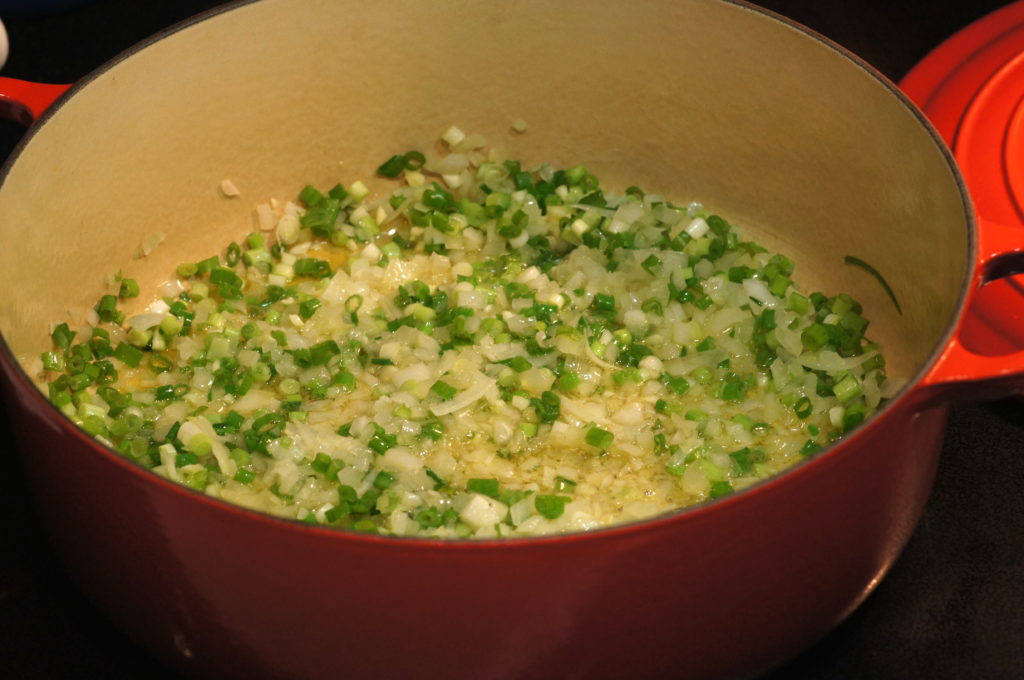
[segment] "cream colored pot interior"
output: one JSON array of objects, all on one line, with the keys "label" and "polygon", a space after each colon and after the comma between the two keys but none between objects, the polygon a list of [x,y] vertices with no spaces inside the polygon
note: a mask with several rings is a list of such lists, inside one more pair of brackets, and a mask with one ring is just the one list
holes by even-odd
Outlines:
[{"label": "cream colored pot interior", "polygon": [[[167,279],[177,263],[207,257],[252,229],[256,202],[293,199],[302,186],[372,179],[373,169],[392,154],[432,144],[450,124],[481,133],[527,163],[583,164],[619,191],[632,183],[683,201],[699,200],[767,244],[781,248],[797,260],[797,278],[806,289],[851,292],[866,305],[873,337],[886,343],[894,373],[910,377],[922,366],[953,320],[967,271],[968,237],[966,209],[949,165],[915,115],[861,66],[798,30],[749,7],[713,0],[610,2],[522,0],[495,2],[262,0],[211,17],[129,56],[82,87],[41,126],[13,166],[0,192],[2,331],[15,354],[32,358],[47,347],[49,329],[56,320],[78,320],[110,286],[109,276],[118,269],[150,286]],[[843,255],[861,256],[886,275],[904,308],[900,317],[872,277],[843,263]],[[139,258],[140,244],[159,232],[167,237],[148,257]],[[217,189],[224,177],[236,183],[242,195],[228,200]],[[510,124],[519,118],[529,123],[526,134],[512,134]]]}]

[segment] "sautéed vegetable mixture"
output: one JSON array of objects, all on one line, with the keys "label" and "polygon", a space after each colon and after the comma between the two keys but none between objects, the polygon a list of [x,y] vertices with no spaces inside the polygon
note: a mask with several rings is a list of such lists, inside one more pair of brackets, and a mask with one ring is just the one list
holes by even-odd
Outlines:
[{"label": "saut\u00e9ed vegetable mixture", "polygon": [[613,195],[585,167],[528,169],[485,148],[483,139],[451,128],[442,136],[447,152],[431,159],[416,150],[394,156],[377,170],[396,185],[386,197],[374,198],[363,183],[304,189],[295,202],[259,209],[263,228],[205,260],[183,263],[145,311],[128,317],[118,306],[141,293],[135,280],[118,277],[116,290],[101,298],[84,326],[55,325],[52,350],[42,354],[43,376],[52,401],[74,422],[108,446],[164,477],[230,502],[306,522],[384,534],[438,537],[499,537],[584,530],[635,520],[730,494],[791,466],[847,432],[877,408],[887,392],[884,356],[864,335],[868,322],[851,296],[801,292],[793,282],[794,262],[743,238],[739,228],[695,203],[681,205],[632,187]]}]

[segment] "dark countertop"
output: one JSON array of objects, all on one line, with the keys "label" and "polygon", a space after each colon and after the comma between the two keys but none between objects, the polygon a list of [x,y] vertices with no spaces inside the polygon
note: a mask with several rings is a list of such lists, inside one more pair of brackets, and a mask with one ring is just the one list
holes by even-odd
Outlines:
[{"label": "dark countertop", "polygon": [[[772,675],[772,680],[815,678],[909,678],[956,679],[1024,677],[1024,403],[1007,401],[953,408],[935,489],[922,522],[887,578],[855,613],[827,637]],[[10,678],[168,678],[175,677],[106,622],[72,585],[39,533],[13,452],[7,423],[0,421],[0,449],[6,481],[0,502],[0,676]],[[13,54],[0,75],[44,82],[73,82],[134,43],[173,23],[221,3],[201,0],[103,0],[65,13],[6,19]],[[766,0],[760,4],[800,21],[855,52],[895,81],[953,32],[1006,3],[993,0],[937,2],[870,0]],[[23,132],[19,126],[0,121],[0,153],[5,158]]]}]

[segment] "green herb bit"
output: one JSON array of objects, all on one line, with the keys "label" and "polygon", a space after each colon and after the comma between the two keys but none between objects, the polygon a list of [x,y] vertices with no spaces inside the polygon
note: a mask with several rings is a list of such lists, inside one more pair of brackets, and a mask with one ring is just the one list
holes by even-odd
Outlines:
[{"label": "green herb bit", "polygon": [[77,333],[73,331],[71,331],[67,323],[61,323],[54,327],[51,337],[55,345],[63,350],[67,350]]},{"label": "green herb bit", "polygon": [[500,482],[496,479],[472,478],[467,481],[466,490],[471,493],[476,493],[491,497],[497,500],[500,494]]},{"label": "green herb bit", "polygon": [[245,417],[232,409],[220,422],[213,422],[214,431],[219,435],[236,434],[244,423]]},{"label": "green herb bit", "polygon": [[314,207],[324,200],[324,195],[317,189],[311,185],[307,185],[299,192],[299,199],[309,207]]},{"label": "green herb bit", "polygon": [[374,479],[373,484],[374,487],[381,490],[385,490],[395,483],[395,479],[394,475],[386,471],[380,471]]},{"label": "green herb bit", "polygon": [[190,278],[196,276],[198,272],[198,267],[197,263],[193,263],[182,263],[177,266],[176,271],[177,276],[181,278]]},{"label": "green herb bit", "polygon": [[585,436],[586,443],[603,451],[608,449],[614,440],[614,434],[596,426],[590,427]]},{"label": "green herb bit", "polygon": [[117,309],[117,297],[113,295],[103,295],[97,304],[95,310],[102,321],[107,322],[121,323],[124,318],[124,314]]},{"label": "green herb bit", "polygon": [[641,308],[643,312],[657,316],[663,316],[663,304],[657,298],[649,298],[642,303]]},{"label": "green herb bit", "polygon": [[[325,511],[324,515],[325,519],[328,523],[335,523],[351,515],[353,511],[350,502],[345,501],[341,501],[338,505]],[[352,487],[344,487],[350,489]]]},{"label": "green herb bit", "polygon": [[851,374],[847,374],[833,386],[833,392],[839,401],[844,404],[859,396],[863,393],[863,389],[859,380]]},{"label": "green herb bit", "polygon": [[656,276],[660,273],[662,266],[662,260],[657,256],[652,254],[645,259],[641,264],[642,268],[652,276]]},{"label": "green herb bit", "polygon": [[520,422],[518,427],[520,431],[525,437],[530,438],[536,436],[538,432],[538,425],[534,423],[528,422]]},{"label": "green herb bit", "polygon": [[627,368],[622,370],[614,372],[612,375],[613,380],[619,387],[630,382],[638,384],[643,382],[643,376],[637,368]]},{"label": "green herb bit", "polygon": [[423,529],[436,528],[442,526],[444,522],[442,515],[436,507],[430,507],[416,512],[414,519],[420,526]]},{"label": "green herb bit", "polygon": [[506,365],[518,373],[521,373],[533,367],[533,366],[528,360],[521,356],[518,356],[499,361],[497,363]]},{"label": "green herb bit", "polygon": [[660,414],[670,414],[681,413],[683,408],[682,403],[675,401],[667,401],[663,399],[658,399],[655,403],[655,411]]},{"label": "green herb bit", "polygon": [[751,474],[755,463],[763,462],[766,458],[764,452],[759,449],[752,449],[745,447],[729,454],[732,461],[735,473],[739,476],[745,476]]},{"label": "green herb bit", "polygon": [[241,258],[242,253],[241,248],[237,243],[233,242],[226,248],[225,255],[225,262],[230,267],[236,266]]},{"label": "green herb bit", "polygon": [[327,239],[331,238],[335,232],[338,219],[341,213],[340,201],[332,198],[325,198],[307,211],[300,219],[301,226],[310,230],[316,236]]},{"label": "green herb bit", "polygon": [[196,275],[199,276],[204,275],[220,265],[220,261],[218,256],[215,255],[200,261],[195,264],[196,270]]},{"label": "green herb bit", "polygon": [[140,293],[139,285],[135,279],[127,278],[126,279],[122,279],[118,294],[121,299],[138,297]]},{"label": "green herb bit", "polygon": [[775,318],[776,313],[774,309],[765,309],[761,314],[756,317],[756,322],[755,326],[758,331],[769,331],[776,328],[776,323]]},{"label": "green herb bit", "polygon": [[114,350],[112,356],[128,366],[134,368],[138,366],[144,355],[143,351],[127,343],[121,342]]},{"label": "green herb bit", "polygon": [[804,315],[810,310],[811,304],[809,298],[798,293],[794,292],[791,292],[787,298],[787,308],[799,315]]},{"label": "green herb bit", "polygon": [[256,476],[255,472],[245,468],[238,468],[233,478],[233,480],[248,486],[254,480]]},{"label": "green herb bit", "polygon": [[577,482],[568,478],[561,476],[556,476],[555,481],[555,491],[561,491],[572,492],[577,485]]},{"label": "green herb bit", "polygon": [[551,520],[556,519],[564,514],[565,505],[571,501],[571,498],[567,496],[556,495],[538,494],[535,499],[534,503],[536,511],[542,516]]},{"label": "green herb bit", "polygon": [[581,382],[579,375],[575,371],[567,370],[563,370],[557,380],[558,387],[564,392],[570,392],[579,386]]},{"label": "green herb bit", "polygon": [[318,298],[310,298],[299,303],[299,315],[303,320],[307,320],[311,318],[319,308],[321,305],[321,300]]},{"label": "green herb bit", "polygon": [[699,298],[694,301],[694,305],[699,309],[704,310],[708,309],[712,304],[713,302],[710,296],[705,295],[705,296]]},{"label": "green herb bit", "polygon": [[433,441],[437,441],[443,436],[445,429],[443,424],[439,421],[432,421],[422,424],[420,432],[421,436],[425,437]]},{"label": "green herb bit", "polygon": [[801,343],[805,349],[812,352],[817,351],[825,347],[829,341],[829,333],[828,329],[824,324],[818,323],[813,323],[801,332]]},{"label": "green herb bit", "polygon": [[436,381],[430,389],[434,393],[441,398],[442,401],[448,401],[455,397],[457,393],[457,389],[451,385],[441,380]]},{"label": "green herb bit", "polygon": [[184,478],[185,485],[197,490],[203,490],[210,484],[210,471],[206,469],[202,469],[186,474]]},{"label": "green herb bit", "polygon": [[329,278],[334,275],[330,265],[327,261],[311,258],[300,258],[293,264],[293,270],[296,276],[301,276],[320,279],[325,278]]},{"label": "green herb bit", "polygon": [[696,350],[699,352],[703,352],[711,350],[715,348],[716,344],[712,336],[707,336],[699,342],[696,346]]},{"label": "green herb bit", "polygon": [[418,170],[425,162],[425,157],[423,153],[418,151],[413,150],[401,155],[394,155],[378,167],[376,173],[388,178],[397,178],[404,170]]},{"label": "green herb bit", "polygon": [[333,340],[325,340],[310,347],[310,363],[315,366],[327,364],[334,356],[340,354],[341,350],[337,343]]},{"label": "green herb bit", "polygon": [[338,481],[338,472],[344,467],[344,463],[333,458],[322,452],[318,452],[311,464],[312,469],[330,481]]},{"label": "green herb bit", "polygon": [[397,445],[397,435],[387,433],[382,431],[378,431],[369,439],[368,444],[369,448],[378,454],[383,454],[390,449]]},{"label": "green herb bit", "polygon": [[710,496],[711,499],[716,499],[734,492],[734,489],[731,483],[727,481],[711,481]]},{"label": "green herb bit", "polygon": [[802,446],[799,451],[802,456],[811,457],[819,451],[821,450],[822,446],[813,440],[808,439]]},{"label": "green herb bit", "polygon": [[454,199],[453,195],[436,182],[433,182],[432,185],[424,190],[420,200],[428,208],[446,213],[451,213],[457,209],[457,204]]},{"label": "green herb bit", "polygon": [[730,376],[723,382],[721,390],[721,398],[725,400],[738,403],[744,400],[747,392],[752,384],[752,380],[737,376]]},{"label": "green herb bit", "polygon": [[358,317],[357,312],[362,306],[364,299],[362,295],[357,294],[348,297],[345,302],[345,308],[349,315],[350,321],[354,324],[358,324]]},{"label": "green herb bit", "polygon": [[534,398],[530,400],[539,420],[544,423],[551,423],[558,419],[560,413],[561,399],[556,393],[549,391],[544,391],[539,398]]},{"label": "green herb bit", "polygon": [[434,471],[430,468],[425,466],[424,471],[429,478],[434,481],[434,489],[439,490],[448,488],[448,483]]},{"label": "green herb bit", "polygon": [[61,372],[65,370],[66,364],[63,355],[57,352],[50,351],[42,353],[41,358],[45,370],[50,371]]},{"label": "green herb bit", "polygon": [[140,416],[133,414],[124,414],[112,420],[110,427],[110,432],[116,437],[123,437],[129,434],[133,434],[140,431],[144,422]]},{"label": "green herb bit", "polygon": [[813,404],[809,397],[804,396],[797,400],[793,407],[793,409],[798,418],[805,419],[810,416],[813,411]]},{"label": "green herb bit", "polygon": [[382,163],[377,169],[377,174],[387,177],[398,177],[406,167],[406,159],[396,154]]},{"label": "green herb bit", "polygon": [[867,412],[866,406],[862,403],[856,403],[846,407],[842,420],[842,431],[846,433],[861,423],[866,418]]},{"label": "green herb bit", "polygon": [[736,414],[730,419],[734,422],[741,425],[746,431],[750,432],[755,428],[756,424],[752,419],[744,414]]},{"label": "green herb bit", "polygon": [[594,296],[592,307],[597,314],[604,316],[614,316],[616,308],[616,301],[614,296],[601,293],[599,293]]},{"label": "green herb bit", "polygon": [[356,386],[356,379],[354,375],[347,371],[341,371],[332,376],[332,384],[342,388],[345,392],[352,391]]},{"label": "green herb bit", "polygon": [[625,335],[622,336],[628,344],[622,349],[616,357],[616,363],[631,367],[637,367],[642,359],[653,354],[652,350],[644,344],[637,342],[631,342],[631,335],[624,329],[620,329],[614,334],[617,340],[621,331],[625,331]]},{"label": "green herb bit", "polygon": [[199,459],[197,455],[193,453],[180,453],[175,456],[175,466],[179,468],[189,465],[198,463]]},{"label": "green herb bit", "polygon": [[328,191],[328,196],[340,202],[345,200],[349,195],[348,190],[340,183],[338,183]]},{"label": "green herb bit", "polygon": [[155,395],[157,401],[169,401],[183,398],[187,394],[189,389],[188,384],[184,383],[180,383],[175,385],[166,385],[156,388]]},{"label": "green herb bit", "polygon": [[702,410],[697,408],[691,408],[684,414],[684,418],[689,421],[698,422],[703,422],[707,420],[708,414]]},{"label": "green herb bit", "polygon": [[678,396],[685,394],[689,390],[690,384],[684,377],[673,377],[666,373],[661,376],[662,382],[673,392]]}]

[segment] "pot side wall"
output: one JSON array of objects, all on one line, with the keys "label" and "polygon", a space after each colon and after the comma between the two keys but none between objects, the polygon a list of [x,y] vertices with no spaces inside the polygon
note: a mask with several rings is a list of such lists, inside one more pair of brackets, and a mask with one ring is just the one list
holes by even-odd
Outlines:
[{"label": "pot side wall", "polygon": [[[340,668],[358,677],[531,678],[665,677],[670,671],[691,678],[751,677],[785,661],[834,627],[867,595],[895,559],[919,519],[933,481],[946,412],[892,413],[815,463],[731,499],[655,522],[595,534],[529,542],[444,544],[344,536],[225,507],[188,490],[161,483],[130,463],[97,454],[93,442],[49,419],[34,393],[22,384],[7,395],[16,406],[15,428],[26,457],[25,466],[40,517],[60,556],[90,599],[129,635],[173,667],[208,677],[335,677]],[[68,459],[76,460],[76,475],[67,475]]]}]

